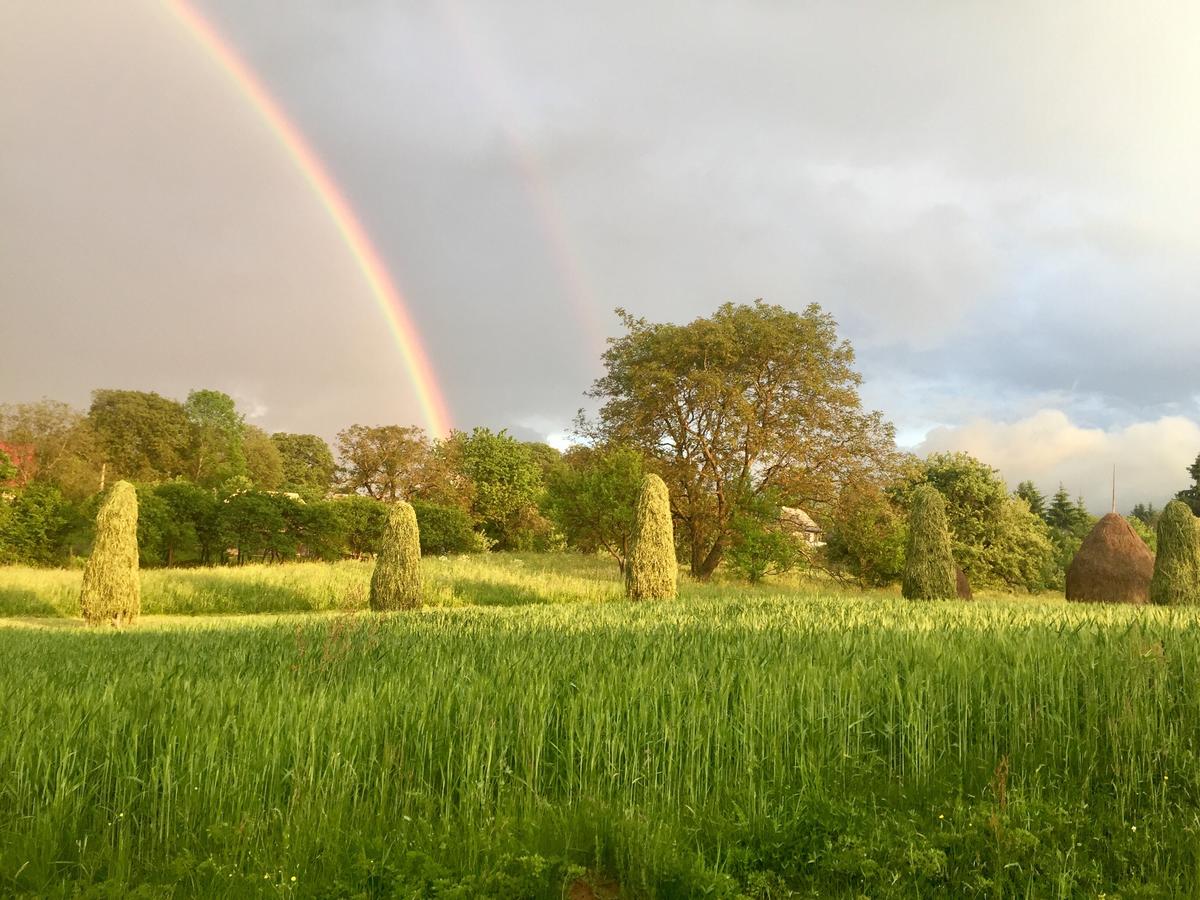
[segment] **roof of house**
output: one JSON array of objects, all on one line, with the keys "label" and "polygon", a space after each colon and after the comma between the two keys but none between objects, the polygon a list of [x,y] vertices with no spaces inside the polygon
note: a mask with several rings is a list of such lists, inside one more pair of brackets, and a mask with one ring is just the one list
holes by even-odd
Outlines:
[{"label": "roof of house", "polygon": [[780,511],[780,522],[784,525],[799,531],[814,532],[822,532],[821,527],[803,510],[798,508],[782,507]]}]

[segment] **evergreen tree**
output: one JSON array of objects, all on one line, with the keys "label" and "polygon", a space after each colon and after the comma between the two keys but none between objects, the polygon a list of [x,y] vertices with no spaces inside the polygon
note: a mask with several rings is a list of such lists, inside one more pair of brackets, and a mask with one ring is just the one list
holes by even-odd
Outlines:
[{"label": "evergreen tree", "polygon": [[420,538],[414,509],[408,502],[398,501],[391,505],[379,553],[371,580],[369,602],[372,610],[383,611],[417,608],[421,605],[423,583],[421,567]]},{"label": "evergreen tree", "polygon": [[1053,528],[1065,531],[1073,531],[1078,521],[1077,512],[1065,487],[1060,483],[1059,487],[1052,499],[1044,517],[1047,523]]},{"label": "evergreen tree", "polygon": [[664,481],[658,475],[648,474],[643,478],[636,506],[631,548],[626,568],[626,595],[630,600],[671,599],[676,598],[678,567],[676,560],[673,527],[668,490]]},{"label": "evergreen tree", "polygon": [[921,485],[914,491],[911,502],[909,535],[902,589],[904,598],[924,600],[952,599],[957,596],[956,572],[953,558],[951,539],[946,517],[945,502],[941,493],[931,485]]},{"label": "evergreen tree", "polygon": [[1015,496],[1026,501],[1031,511],[1040,518],[1046,520],[1046,501],[1044,496],[1032,481],[1024,481],[1019,484],[1015,492]]},{"label": "evergreen tree", "polygon": [[84,569],[81,596],[81,614],[91,624],[110,622],[118,625],[134,621],[140,612],[140,584],[138,574],[138,503],[135,489],[128,481],[118,481],[99,509],[96,521],[96,535],[92,553]]},{"label": "evergreen tree", "polygon": [[1200,455],[1187,471],[1194,482],[1191,486],[1177,494],[1177,499],[1187,504],[1194,514],[1200,515]]},{"label": "evergreen tree", "polygon": [[1179,605],[1200,603],[1200,543],[1197,536],[1196,519],[1186,504],[1177,500],[1167,504],[1157,524],[1158,548],[1150,591],[1151,602],[1164,605]]}]

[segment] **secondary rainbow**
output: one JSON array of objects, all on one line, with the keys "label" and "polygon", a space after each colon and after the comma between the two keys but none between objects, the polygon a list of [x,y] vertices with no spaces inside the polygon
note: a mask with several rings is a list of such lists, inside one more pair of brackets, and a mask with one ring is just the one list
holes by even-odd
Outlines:
[{"label": "secondary rainbow", "polygon": [[230,78],[249,103],[279,140],[328,213],[363,275],[392,333],[412,382],[429,432],[436,437],[445,437],[450,431],[450,417],[434,372],[407,311],[403,296],[391,277],[358,218],[319,158],[276,100],[216,28],[185,0],[168,0],[168,6],[187,30]]}]

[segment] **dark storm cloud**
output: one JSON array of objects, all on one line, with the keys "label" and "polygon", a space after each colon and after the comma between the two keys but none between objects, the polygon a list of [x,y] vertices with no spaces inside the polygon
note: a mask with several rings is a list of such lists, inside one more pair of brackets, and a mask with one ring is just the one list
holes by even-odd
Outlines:
[{"label": "dark storm cloud", "polygon": [[[270,85],[335,173],[407,293],[458,424],[505,424],[541,435],[565,428],[593,376],[614,305],[657,319],[690,319],[729,299],[826,305],[858,348],[869,401],[883,409],[912,443],[939,427],[938,447],[987,433],[989,452],[1021,429],[989,429],[1058,409],[1072,425],[1116,435],[1166,417],[1197,418],[1200,366],[1191,350],[1200,242],[1200,125],[1192,111],[1200,92],[1200,63],[1189,45],[1198,13],[1183,2],[1099,10],[1091,4],[480,3],[463,0],[398,4],[206,0],[202,6]],[[0,191],[0,290],[18,302],[19,343],[6,332],[4,352],[19,363],[4,393],[70,395],[113,380],[174,390],[214,381],[263,405],[265,424],[331,432],[347,421],[415,417],[416,407],[370,302],[282,157],[213,69],[155,6],[114,6],[86,25],[83,3],[71,14],[6,7],[0,46],[0,107],[5,123]],[[1012,479],[1034,470],[1012,455]],[[90,350],[100,336],[116,345],[111,354]],[[132,339],[127,322],[154,339]]]}]

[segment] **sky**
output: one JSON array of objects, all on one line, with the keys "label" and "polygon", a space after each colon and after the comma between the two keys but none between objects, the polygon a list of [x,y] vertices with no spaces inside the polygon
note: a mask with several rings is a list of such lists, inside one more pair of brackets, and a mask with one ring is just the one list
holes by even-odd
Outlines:
[{"label": "sky", "polygon": [[[616,305],[656,321],[687,321],[731,300],[825,306],[857,351],[865,402],[895,422],[900,443],[919,452],[966,449],[1000,469],[1011,485],[1029,478],[1051,493],[1061,480],[1096,512],[1106,512],[1114,463],[1123,506],[1169,498],[1200,451],[1200,115],[1199,5],[1188,3],[999,3],[573,2],[197,0],[195,6],[238,51],[324,162],[402,291],[456,427],[506,427],[519,436],[561,442],[600,367],[605,337],[617,334]],[[417,394],[377,304],[332,221],[273,132],[166,3],[145,0],[6,0],[0,13],[0,402],[52,397],[84,406],[93,387],[133,387],[181,397],[197,386],[228,391],[263,428],[332,435],[348,424],[421,423]]]}]

